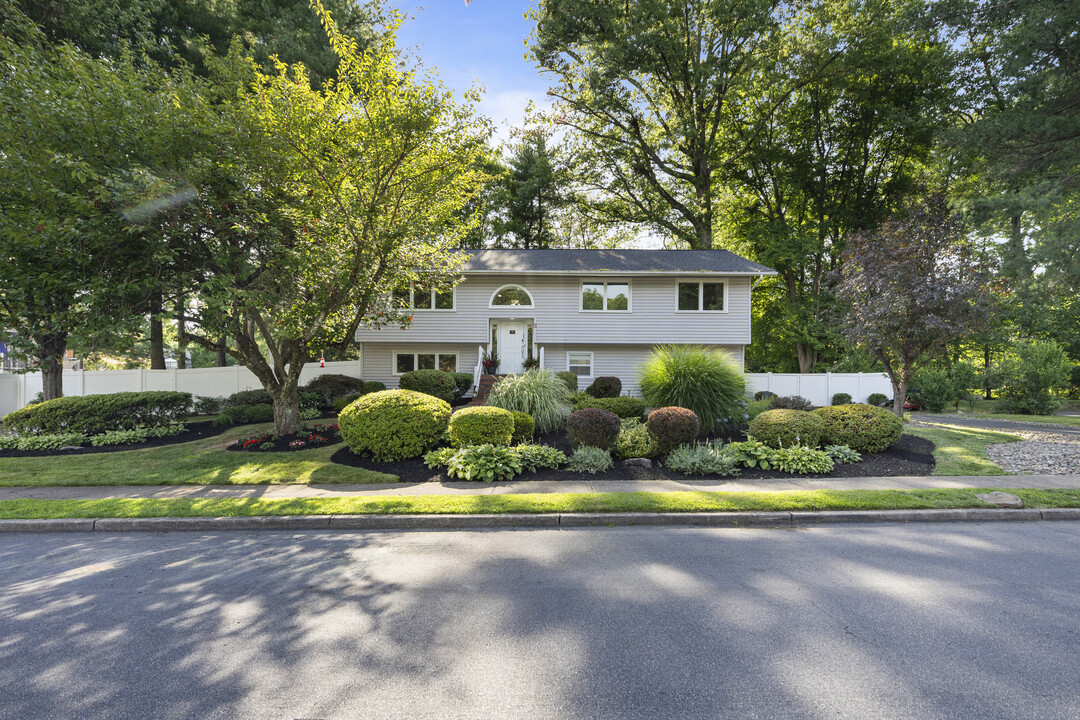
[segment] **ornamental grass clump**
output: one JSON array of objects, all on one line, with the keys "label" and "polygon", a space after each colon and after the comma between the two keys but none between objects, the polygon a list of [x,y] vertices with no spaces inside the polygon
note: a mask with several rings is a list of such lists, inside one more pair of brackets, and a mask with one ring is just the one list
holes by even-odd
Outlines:
[{"label": "ornamental grass clump", "polygon": [[510,444],[515,427],[514,414],[500,408],[485,406],[475,406],[460,409],[453,413],[449,422],[448,431],[452,445],[458,447],[483,444],[504,445]]},{"label": "ornamental grass clump", "polygon": [[903,430],[903,423],[895,414],[886,409],[864,404],[853,404],[821,408],[812,412],[823,421],[822,443],[828,445],[845,445],[858,452],[875,453],[882,452],[899,440]]},{"label": "ornamental grass clump", "polygon": [[771,447],[776,448],[797,445],[804,445],[816,448],[820,442],[824,426],[821,418],[809,412],[798,410],[768,410],[757,415],[750,423],[747,434]]},{"label": "ornamental grass clump", "polygon": [[702,434],[713,431],[720,422],[741,423],[745,416],[745,378],[740,364],[728,352],[696,346],[669,346],[658,346],[639,371],[639,383],[642,396],[648,405],[658,407],[676,406],[689,409],[698,417]]},{"label": "ornamental grass clump", "polygon": [[345,408],[339,415],[338,422],[340,432],[353,454],[370,455],[376,461],[397,461],[419,456],[438,443],[447,429],[451,415],[451,408],[447,402],[423,393],[400,389],[373,393],[362,397]]},{"label": "ornamental grass clump", "polygon": [[559,380],[550,369],[532,369],[521,374],[508,376],[499,380],[492,389],[487,401],[488,405],[505,409],[512,412],[516,411],[527,413],[533,418],[536,432],[546,433],[561,427],[564,423],[569,412],[567,401],[569,393],[566,384]]}]

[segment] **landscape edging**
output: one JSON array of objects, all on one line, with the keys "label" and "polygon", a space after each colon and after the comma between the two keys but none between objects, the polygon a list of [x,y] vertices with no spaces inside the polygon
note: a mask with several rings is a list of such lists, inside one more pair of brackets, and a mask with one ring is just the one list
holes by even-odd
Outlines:
[{"label": "landscape edging", "polygon": [[820,524],[891,522],[976,522],[1080,520],[1080,508],[1017,509],[954,509],[763,512],[639,513],[566,513],[383,515],[306,515],[227,517],[19,519],[0,520],[0,532],[87,532],[269,530],[330,529],[353,530],[414,530],[473,529],[523,527],[699,526],[714,527],[794,527]]}]

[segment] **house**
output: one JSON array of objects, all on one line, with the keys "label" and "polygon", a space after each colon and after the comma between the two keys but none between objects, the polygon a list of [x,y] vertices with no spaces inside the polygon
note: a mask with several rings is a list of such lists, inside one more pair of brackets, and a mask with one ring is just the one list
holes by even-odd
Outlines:
[{"label": "house", "polygon": [[519,372],[530,357],[556,372],[568,370],[580,376],[579,387],[589,386],[595,376],[610,375],[621,378],[625,392],[637,393],[636,370],[656,344],[698,344],[724,348],[742,362],[745,348],[751,341],[751,291],[758,280],[776,271],[724,250],[478,250],[462,269],[463,281],[451,292],[411,290],[406,302],[414,311],[409,327],[359,328],[355,338],[362,347],[363,378],[396,387],[402,373],[420,368],[480,374],[480,360],[484,352],[498,353],[500,374]]}]

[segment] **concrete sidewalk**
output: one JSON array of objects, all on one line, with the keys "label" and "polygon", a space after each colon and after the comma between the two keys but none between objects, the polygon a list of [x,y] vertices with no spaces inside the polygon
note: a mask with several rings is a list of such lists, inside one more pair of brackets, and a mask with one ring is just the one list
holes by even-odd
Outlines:
[{"label": "concrete sidewalk", "polygon": [[174,498],[225,498],[278,499],[324,497],[508,494],[551,493],[668,492],[673,491],[769,492],[807,490],[870,490],[932,488],[966,488],[999,487],[1045,489],[1063,488],[1067,489],[1080,488],[1080,475],[1013,475],[1009,476],[914,476],[892,477],[749,479],[703,479],[640,481],[533,481],[525,480],[491,483],[459,483],[292,485],[73,486],[31,487],[0,487],[0,500],[31,498],[48,499]]}]

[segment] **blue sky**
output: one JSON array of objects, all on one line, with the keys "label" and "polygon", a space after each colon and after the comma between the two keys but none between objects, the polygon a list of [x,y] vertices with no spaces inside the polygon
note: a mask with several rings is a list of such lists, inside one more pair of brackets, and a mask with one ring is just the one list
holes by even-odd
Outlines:
[{"label": "blue sky", "polygon": [[397,6],[409,15],[399,31],[398,45],[414,52],[426,67],[438,69],[441,80],[458,95],[476,80],[486,91],[479,109],[495,121],[498,137],[505,139],[510,126],[520,125],[528,100],[546,105],[547,82],[524,57],[524,41],[533,26],[522,16],[530,6],[530,0],[475,0],[467,6],[463,0],[429,0],[422,2],[398,0]]}]

